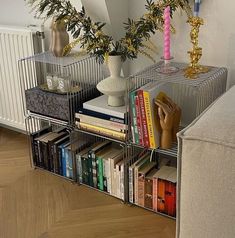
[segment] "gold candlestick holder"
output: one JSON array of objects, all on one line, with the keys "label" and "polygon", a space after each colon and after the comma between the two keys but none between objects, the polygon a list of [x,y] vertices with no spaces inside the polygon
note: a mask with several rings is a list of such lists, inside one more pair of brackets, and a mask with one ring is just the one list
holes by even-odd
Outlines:
[{"label": "gold candlestick holder", "polygon": [[202,56],[202,48],[198,46],[198,42],[199,32],[200,26],[204,24],[204,23],[203,19],[199,17],[193,16],[194,17],[190,17],[187,22],[191,25],[192,28],[190,33],[191,43],[193,44],[193,48],[190,52],[189,50],[188,53],[190,57],[191,62],[189,66],[185,69],[184,68],[185,77],[190,78],[188,79],[193,79],[197,78],[198,74],[203,73],[207,73],[209,70],[209,68],[204,66],[199,65],[199,61]]}]

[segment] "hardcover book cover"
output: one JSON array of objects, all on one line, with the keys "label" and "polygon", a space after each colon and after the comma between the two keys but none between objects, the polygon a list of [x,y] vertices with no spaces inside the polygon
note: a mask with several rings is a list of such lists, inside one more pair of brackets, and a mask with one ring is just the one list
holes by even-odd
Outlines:
[{"label": "hardcover book cover", "polygon": [[108,97],[105,95],[103,95],[98,97],[84,103],[83,104],[83,108],[97,112],[101,112],[105,114],[123,119],[125,119],[127,110],[126,106],[116,107],[112,107],[108,105]]},{"label": "hardcover book cover", "polygon": [[139,168],[138,175],[138,205],[144,207],[145,203],[145,192],[146,194],[145,187],[145,178],[148,173],[157,166],[155,162],[150,162],[146,164],[140,169]]},{"label": "hardcover book cover", "polygon": [[62,168],[61,159],[61,155],[59,146],[63,144],[68,142],[70,138],[70,136],[68,135],[64,137],[55,142],[53,146],[53,157],[54,169],[53,171],[58,174],[61,174]]},{"label": "hardcover book cover", "polygon": [[38,149],[38,145],[36,141],[34,140],[37,138],[49,132],[51,132],[52,128],[51,126],[49,127],[47,127],[35,132],[30,135],[31,144],[32,150],[33,163],[38,166],[39,164]]},{"label": "hardcover book cover", "polygon": [[157,169],[153,169],[151,172],[146,175],[145,182],[145,190],[144,201],[144,205],[146,208],[153,209],[153,178],[154,174],[158,171]]},{"label": "hardcover book cover", "polygon": [[92,174],[93,186],[96,188],[98,188],[98,163],[96,153],[97,153],[102,150],[106,147],[111,145],[111,142],[106,140],[107,141],[99,142],[98,142],[92,146],[88,153],[89,163],[92,168]]}]

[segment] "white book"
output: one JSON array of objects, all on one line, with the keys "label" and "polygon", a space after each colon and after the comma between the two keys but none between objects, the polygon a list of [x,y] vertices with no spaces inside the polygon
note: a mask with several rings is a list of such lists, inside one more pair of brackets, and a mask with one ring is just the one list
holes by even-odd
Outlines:
[{"label": "white book", "polygon": [[116,184],[116,165],[119,161],[123,159],[123,152],[121,151],[116,157],[110,158],[109,157],[110,163],[109,162],[110,168],[111,188],[110,194],[114,196],[116,196],[117,193],[116,192],[117,189]]},{"label": "white book", "polygon": [[135,186],[134,171],[135,167],[148,155],[146,154],[145,154],[136,160],[133,164],[129,166],[129,202],[134,203],[135,188],[134,184]]},{"label": "white book", "polygon": [[116,192],[116,197],[120,198],[121,200],[121,192],[120,188],[121,180],[121,165],[123,162],[124,161],[120,161],[120,162],[116,164],[116,189],[117,187]]},{"label": "white book", "polygon": [[112,107],[108,105],[108,97],[105,95],[103,95],[91,100],[84,103],[83,104],[83,108],[97,112],[103,113],[108,115],[120,118],[125,119],[126,111],[127,111],[127,107],[126,105],[119,107]]}]

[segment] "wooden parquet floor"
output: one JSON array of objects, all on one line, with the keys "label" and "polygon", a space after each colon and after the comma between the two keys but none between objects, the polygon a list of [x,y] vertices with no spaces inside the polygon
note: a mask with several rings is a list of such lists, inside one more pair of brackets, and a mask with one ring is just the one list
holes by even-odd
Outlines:
[{"label": "wooden parquet floor", "polygon": [[46,172],[31,169],[28,156],[28,144],[26,136],[6,129],[0,128],[0,238],[128,238],[150,238],[154,237],[159,238],[171,238],[175,237],[175,221],[155,214],[147,211],[143,209],[122,204],[119,200],[106,195],[83,186],[78,186]]}]

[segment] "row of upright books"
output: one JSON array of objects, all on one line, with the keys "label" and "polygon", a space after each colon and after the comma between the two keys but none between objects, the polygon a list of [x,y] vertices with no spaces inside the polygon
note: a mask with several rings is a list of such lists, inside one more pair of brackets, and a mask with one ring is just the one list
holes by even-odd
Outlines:
[{"label": "row of upright books", "polygon": [[143,207],[174,217],[176,216],[176,192],[177,172],[175,167],[169,166],[170,160],[165,158],[161,159],[160,163],[155,162],[150,160],[151,155],[147,152],[146,152],[133,161],[136,162],[131,163],[129,167],[129,201],[139,206]]},{"label": "row of upright books", "polygon": [[102,142],[97,142],[90,147],[85,149],[76,155],[77,175],[77,179],[80,183],[85,184],[100,190],[108,193],[123,200],[124,198],[124,155],[122,147],[116,144],[106,140]]},{"label": "row of upright books", "polygon": [[83,107],[78,110],[75,114],[75,122],[78,128],[105,136],[119,140],[123,141],[126,139],[128,127],[127,122],[127,111],[126,106],[118,107],[112,107],[107,104],[107,95],[103,95],[98,97],[87,102],[83,103]]},{"label": "row of upright books", "polygon": [[[67,147],[69,144],[70,139],[68,131],[67,132],[65,128],[61,128],[57,130],[53,131],[51,126],[42,129],[36,132],[31,134],[32,152],[33,161],[35,166],[40,167],[44,169],[55,173],[64,176],[72,177],[72,170],[68,170],[66,174],[66,167],[65,159],[70,154]],[[69,160],[66,164],[70,164]]]},{"label": "row of upright books", "polygon": [[74,155],[84,148],[89,145],[89,141],[83,140],[78,140],[72,143],[70,139],[70,132],[65,128],[61,127],[53,131],[51,126],[42,129],[36,132],[31,134],[32,154],[34,165],[49,171],[74,180],[74,171],[75,169],[73,159]]},{"label": "row of upright books", "polygon": [[140,145],[146,148],[150,148],[154,149],[160,147],[160,141],[161,131],[160,122],[157,109],[157,105],[153,102],[157,99],[161,100],[166,95],[171,97],[172,92],[170,84],[164,83],[150,82],[139,88],[135,90],[130,93],[130,105],[131,125],[132,139],[134,144]]}]

